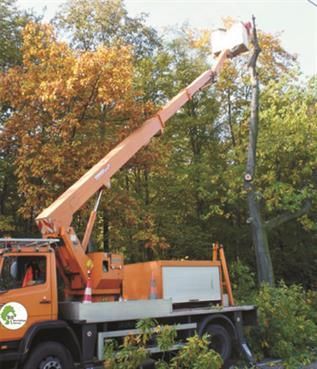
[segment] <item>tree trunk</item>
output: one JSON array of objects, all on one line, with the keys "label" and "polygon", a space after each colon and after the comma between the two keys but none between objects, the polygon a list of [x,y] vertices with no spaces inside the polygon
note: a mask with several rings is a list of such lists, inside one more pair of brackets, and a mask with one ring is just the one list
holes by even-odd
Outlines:
[{"label": "tree trunk", "polygon": [[257,200],[255,192],[253,188],[249,190],[247,198],[252,230],[252,237],[255,249],[256,258],[257,272],[259,284],[263,283],[267,283],[272,286],[274,285],[274,275],[272,263],[269,248],[267,232],[262,218],[258,200]]},{"label": "tree trunk", "polygon": [[274,285],[274,276],[273,269],[268,242],[267,232],[261,214],[259,202],[253,182],[256,166],[256,152],[258,129],[259,113],[259,82],[256,67],[257,58],[261,51],[258,42],[255,23],[255,19],[253,16],[253,51],[248,64],[251,78],[252,93],[251,104],[251,112],[249,124],[249,140],[247,160],[246,171],[244,181],[244,186],[247,191],[248,206],[252,231],[252,236],[255,249],[258,278],[260,284],[264,282],[272,286]]}]

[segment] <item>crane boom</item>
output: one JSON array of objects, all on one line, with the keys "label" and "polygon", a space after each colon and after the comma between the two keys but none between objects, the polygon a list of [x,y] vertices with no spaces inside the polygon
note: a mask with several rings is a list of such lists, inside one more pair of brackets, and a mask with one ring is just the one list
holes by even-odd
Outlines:
[{"label": "crane boom", "polygon": [[158,133],[163,130],[166,122],[171,117],[187,102],[191,99],[193,95],[211,81],[214,76],[218,74],[229,52],[225,49],[219,56],[213,68],[203,73],[188,86],[179,93],[171,100],[153,117],[144,122],[142,125],[113,149],[76,182],[54,202],[39,214],[36,221],[40,229],[45,236],[60,234],[62,228],[67,229],[71,224],[74,213],[78,210],[101,188],[108,185],[112,176],[130,159]]}]

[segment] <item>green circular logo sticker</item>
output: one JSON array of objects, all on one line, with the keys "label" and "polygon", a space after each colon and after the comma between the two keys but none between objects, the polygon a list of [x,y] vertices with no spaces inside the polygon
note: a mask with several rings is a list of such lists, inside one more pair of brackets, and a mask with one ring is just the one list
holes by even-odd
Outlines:
[{"label": "green circular logo sticker", "polygon": [[16,330],[22,327],[23,327],[27,320],[27,312],[24,306],[19,303],[15,302],[11,302],[6,304],[0,309],[0,323],[6,328],[12,330]]}]

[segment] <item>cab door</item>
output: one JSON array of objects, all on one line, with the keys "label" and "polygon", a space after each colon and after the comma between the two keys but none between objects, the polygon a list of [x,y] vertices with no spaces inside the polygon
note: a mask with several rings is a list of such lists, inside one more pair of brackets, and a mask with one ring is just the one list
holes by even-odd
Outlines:
[{"label": "cab door", "polygon": [[[54,253],[29,253],[21,255],[21,253],[4,254],[1,275],[1,279],[8,288],[0,293],[0,338],[7,340],[17,340],[22,338],[29,327],[35,323],[47,320],[56,319],[56,303],[53,302],[52,279],[52,273],[55,278],[54,286],[56,289],[56,273]],[[32,268],[32,278],[29,277],[25,280],[26,272]]]}]

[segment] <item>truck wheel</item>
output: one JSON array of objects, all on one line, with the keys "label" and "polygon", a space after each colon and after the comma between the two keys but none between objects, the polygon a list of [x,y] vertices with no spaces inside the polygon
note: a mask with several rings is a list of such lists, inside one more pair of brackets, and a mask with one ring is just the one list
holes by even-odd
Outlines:
[{"label": "truck wheel", "polygon": [[26,363],[23,367],[23,369],[73,369],[73,361],[69,352],[69,351],[60,344],[55,342],[47,342],[38,345],[32,352],[29,358]]},{"label": "truck wheel", "polygon": [[210,336],[211,343],[210,344],[210,348],[219,353],[222,358],[223,362],[225,363],[230,359],[232,352],[232,341],[230,336],[228,332],[223,326],[216,324],[210,324],[205,328],[203,334],[208,333]]}]

